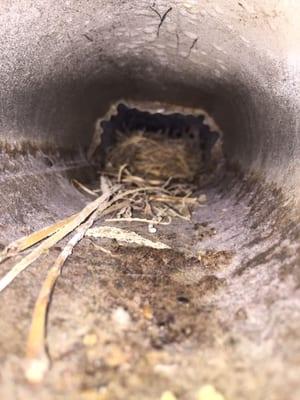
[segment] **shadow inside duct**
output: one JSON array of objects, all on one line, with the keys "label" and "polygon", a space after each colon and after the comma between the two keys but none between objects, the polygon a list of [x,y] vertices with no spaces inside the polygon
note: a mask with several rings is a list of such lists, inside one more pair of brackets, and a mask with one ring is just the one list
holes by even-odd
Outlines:
[{"label": "shadow inside duct", "polygon": [[[201,116],[155,113],[129,108],[118,107],[117,114],[100,120],[102,147],[96,149],[95,165],[102,170],[107,167],[99,164],[109,149],[117,145],[118,132],[128,137],[140,129],[164,140],[193,139],[191,154],[201,155],[202,167],[210,163],[209,152],[213,153],[213,164],[198,173],[193,196],[200,200],[192,207],[188,207],[189,216],[172,206],[179,215],[169,224],[158,224],[153,231],[144,222],[110,221],[101,220],[98,224],[133,231],[146,239],[165,243],[170,249],[157,249],[134,246],[106,238],[98,239],[87,237],[80,242],[69,259],[56,286],[49,311],[47,344],[52,363],[44,382],[38,387],[29,386],[23,378],[24,348],[33,306],[46,272],[42,266],[51,266],[65,243],[60,244],[24,272],[1,295],[0,357],[2,361],[0,394],[6,399],[28,398],[35,399],[164,399],[200,400],[205,385],[211,385],[228,400],[265,398],[269,400],[296,399],[300,397],[298,379],[300,368],[298,357],[300,324],[299,291],[299,226],[282,194],[253,176],[246,177],[230,168],[224,161],[220,152],[214,153],[214,146],[218,135],[213,135],[214,130],[203,126]],[[2,192],[0,201],[7,206],[2,216],[2,242],[7,243],[7,237],[17,237],[77,211],[93,197],[89,194],[72,186],[59,158],[46,162],[43,155],[14,158],[11,175],[1,176],[7,193]],[[79,180],[91,189],[99,188],[99,180],[83,174]],[[3,274],[13,265],[10,261],[2,266]],[[24,173],[25,165],[30,173]]]},{"label": "shadow inside duct", "polygon": [[[108,152],[116,143],[119,135],[129,135],[137,131],[149,135],[149,137],[158,137],[170,139],[172,144],[172,139],[183,139],[192,144],[195,152],[199,154],[201,161],[209,167],[212,151],[216,143],[220,138],[220,133],[210,127],[205,120],[205,114],[199,113],[192,114],[172,113],[164,113],[144,111],[130,107],[120,102],[116,108],[116,114],[108,117],[108,119],[99,119],[97,122],[100,136],[99,147],[97,154],[98,163],[104,166]],[[97,149],[93,148],[93,152]]]}]

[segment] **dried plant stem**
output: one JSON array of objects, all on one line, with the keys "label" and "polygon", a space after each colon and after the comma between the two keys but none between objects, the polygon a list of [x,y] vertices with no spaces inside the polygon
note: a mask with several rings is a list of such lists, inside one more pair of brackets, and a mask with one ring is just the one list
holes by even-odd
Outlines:
[{"label": "dried plant stem", "polygon": [[[46,348],[46,327],[47,313],[49,306],[51,296],[56,282],[61,273],[62,269],[67,258],[71,255],[74,248],[84,236],[89,228],[93,225],[97,217],[107,209],[114,207],[113,203],[137,191],[136,189],[125,192],[116,196],[110,201],[108,199],[112,193],[107,190],[106,193],[98,199],[97,205],[89,215],[87,221],[77,228],[77,232],[75,234],[67,244],[56,260],[53,266],[51,267],[43,284],[34,309],[27,345],[26,357],[27,359],[25,373],[27,380],[32,383],[37,383],[43,380],[44,376],[50,365],[50,360]],[[94,202],[88,205],[95,204],[96,203]]]},{"label": "dried plant stem", "polygon": [[[104,188],[104,194],[89,204],[82,210],[78,213],[59,223],[59,228],[53,229],[52,235],[45,240],[30,253],[13,266],[11,270],[4,275],[0,280],[0,292],[6,288],[19,274],[41,256],[45,252],[79,226],[92,213],[102,204],[102,211],[111,206],[116,202],[139,192],[153,192],[160,191],[160,188],[152,187],[148,187],[138,188],[122,192],[114,196],[110,203],[108,200],[112,193],[118,190],[120,186],[116,186],[111,190],[105,181]],[[47,228],[43,229],[46,233]],[[50,236],[50,233],[44,236]],[[102,203],[106,205],[104,207]]]},{"label": "dried plant stem", "polygon": [[0,292],[4,289],[15,279],[17,275],[29,266],[45,252],[75,229],[92,213],[101,205],[104,201],[106,205],[105,209],[109,205],[108,200],[112,192],[107,192],[94,201],[88,204],[83,210],[76,214],[56,232],[42,243],[29,254],[23,258],[16,264],[15,264],[11,270],[0,279]]},{"label": "dried plant stem", "polygon": [[106,219],[105,222],[138,222],[150,224],[155,225],[155,224],[164,225],[169,225],[171,222],[170,218],[168,218],[168,221],[162,222],[161,220],[157,220],[153,219],[151,220],[140,218],[108,218],[110,219]]},{"label": "dried plant stem", "polygon": [[98,197],[98,196],[94,191],[90,189],[86,186],[82,184],[82,183],[75,179],[73,179],[72,182],[74,185],[75,186],[88,194],[94,197]]},{"label": "dried plant stem", "polygon": [[95,248],[96,249],[101,251],[106,254],[107,254],[113,258],[121,259],[120,258],[121,256],[114,254],[108,249],[107,249],[102,246],[100,246],[96,244],[91,240],[92,243]]},{"label": "dried plant stem", "polygon": [[152,195],[151,197],[150,195],[150,200],[167,203],[169,202],[172,203],[177,203],[194,204],[192,205],[197,204],[198,200],[197,198],[185,197],[187,196],[181,197],[177,196],[163,195]]},{"label": "dried plant stem", "polygon": [[86,232],[93,224],[96,218],[98,211],[96,210],[83,225],[77,228],[77,231],[64,248],[49,271],[43,284],[34,308],[30,330],[27,343],[26,358],[26,364],[25,375],[28,381],[32,383],[37,383],[41,381],[49,367],[50,363],[46,348],[46,327],[47,313],[51,296],[56,282],[61,273],[62,269],[67,258],[71,255],[73,250],[76,245],[84,236]]},{"label": "dried plant stem", "polygon": [[25,237],[23,237],[8,245],[2,252],[0,256],[0,263],[7,259],[15,256],[19,253],[33,246],[51,235],[56,232],[69,222],[76,217],[76,214],[57,222],[52,225],[48,226]]}]

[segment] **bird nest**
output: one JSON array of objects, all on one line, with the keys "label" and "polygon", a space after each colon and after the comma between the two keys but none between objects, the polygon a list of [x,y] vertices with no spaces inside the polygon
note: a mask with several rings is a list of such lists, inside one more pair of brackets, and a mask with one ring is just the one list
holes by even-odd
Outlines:
[{"label": "bird nest", "polygon": [[193,181],[199,170],[199,153],[193,149],[192,143],[187,140],[182,138],[176,139],[172,139],[153,134],[150,136],[142,132],[137,132],[129,136],[122,135],[119,139],[115,147],[112,148],[108,155],[107,164],[107,169],[119,170],[125,164],[132,174],[139,176],[145,179],[159,179],[163,180],[171,177],[175,180]]}]

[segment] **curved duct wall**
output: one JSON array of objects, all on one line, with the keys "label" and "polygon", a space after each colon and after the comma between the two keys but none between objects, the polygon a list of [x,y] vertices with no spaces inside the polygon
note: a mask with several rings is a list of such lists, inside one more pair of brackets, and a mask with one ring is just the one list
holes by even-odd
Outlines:
[{"label": "curved duct wall", "polygon": [[[1,5],[0,85],[1,189],[1,241],[6,242],[27,232],[28,227],[37,228],[79,209],[86,200],[65,180],[66,174],[85,173],[89,167],[85,154],[91,140],[95,119],[106,113],[112,103],[122,98],[134,101],[155,101],[182,106],[204,108],[216,121],[224,133],[224,151],[228,162],[254,174],[255,178],[250,182],[229,176],[222,194],[213,190],[211,218],[219,219],[218,211],[229,210],[219,243],[241,252],[229,272],[230,284],[219,305],[224,313],[224,324],[241,335],[241,354],[247,354],[249,371],[255,362],[261,369],[263,378],[249,378],[247,389],[242,398],[259,399],[266,389],[267,399],[298,399],[300,395],[295,357],[299,327],[299,228],[297,211],[290,217],[291,205],[299,199],[300,159],[299,112],[300,41],[299,28],[300,2],[284,0],[218,0],[195,0],[149,1],[141,0],[73,1],[5,0]],[[235,312],[246,306],[249,317],[241,328],[231,321]],[[227,390],[232,399],[241,398],[235,375],[224,375],[233,386]],[[24,292],[31,303],[34,295],[25,290],[29,285],[35,295],[40,287],[24,275]],[[15,314],[14,303],[9,296],[14,289],[5,291],[6,309]],[[214,368],[221,374],[228,368],[218,364]],[[285,379],[276,380],[276,374],[285,374]],[[261,351],[260,343],[268,343]],[[13,340],[10,350],[15,351]],[[266,383],[271,375],[270,386]]]},{"label": "curved duct wall", "polygon": [[[1,47],[1,135],[3,141],[21,141],[46,145],[78,149],[78,145],[86,147],[90,139],[92,121],[107,108],[109,102],[119,97],[151,99],[196,106],[201,105],[214,116],[225,132],[225,149],[228,157],[246,167],[250,166],[265,174],[269,180],[287,185],[294,190],[299,173],[299,142],[297,120],[300,99],[296,95],[299,89],[299,34],[297,27],[298,3],[289,1],[233,1],[203,2],[188,0],[171,2],[159,1],[151,8],[151,2],[144,1],[68,2],[5,2],[1,11],[2,42]],[[154,9],[162,15],[171,7],[159,29],[160,19]]]}]

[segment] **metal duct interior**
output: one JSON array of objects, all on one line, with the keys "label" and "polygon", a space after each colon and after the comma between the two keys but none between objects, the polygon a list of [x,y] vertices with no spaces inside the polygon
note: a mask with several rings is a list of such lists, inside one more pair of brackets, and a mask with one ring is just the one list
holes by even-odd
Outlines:
[{"label": "metal duct interior", "polygon": [[[260,0],[202,0],[149,1],[143,0],[69,1],[7,0],[1,3],[0,23],[0,137],[2,146],[0,172],[1,240],[2,244],[78,210],[87,200],[69,184],[68,178],[76,173],[87,179],[94,174],[86,156],[96,118],[106,113],[111,104],[122,98],[137,102],[159,102],[171,105],[205,109],[217,122],[224,134],[224,151],[228,164],[239,172],[225,172],[216,184],[206,190],[212,206],[204,215],[215,223],[220,232],[217,241],[209,242],[208,246],[226,247],[235,251],[237,256],[230,269],[223,274],[228,284],[216,301],[230,335],[213,354],[220,362],[214,364],[213,371],[209,369],[209,359],[205,359],[206,375],[200,379],[214,381],[231,400],[240,399],[296,400],[300,399],[298,349],[300,327],[299,272],[299,189],[300,173],[299,96],[300,48],[299,23],[300,3],[296,1]],[[32,305],[42,279],[35,271],[36,283],[30,280],[31,274],[25,272],[15,288],[10,288],[0,297],[1,311],[16,316],[3,320],[4,330],[9,334],[12,324],[19,319],[25,322],[11,335],[11,344],[2,346],[0,354],[4,366],[1,387],[3,398],[42,398],[24,386],[19,392],[9,384],[16,361],[13,357],[22,353],[19,344],[29,323],[23,312],[17,309],[18,289],[24,294],[24,304]],[[226,359],[234,343],[238,357],[247,359],[241,370],[228,368]]]}]

